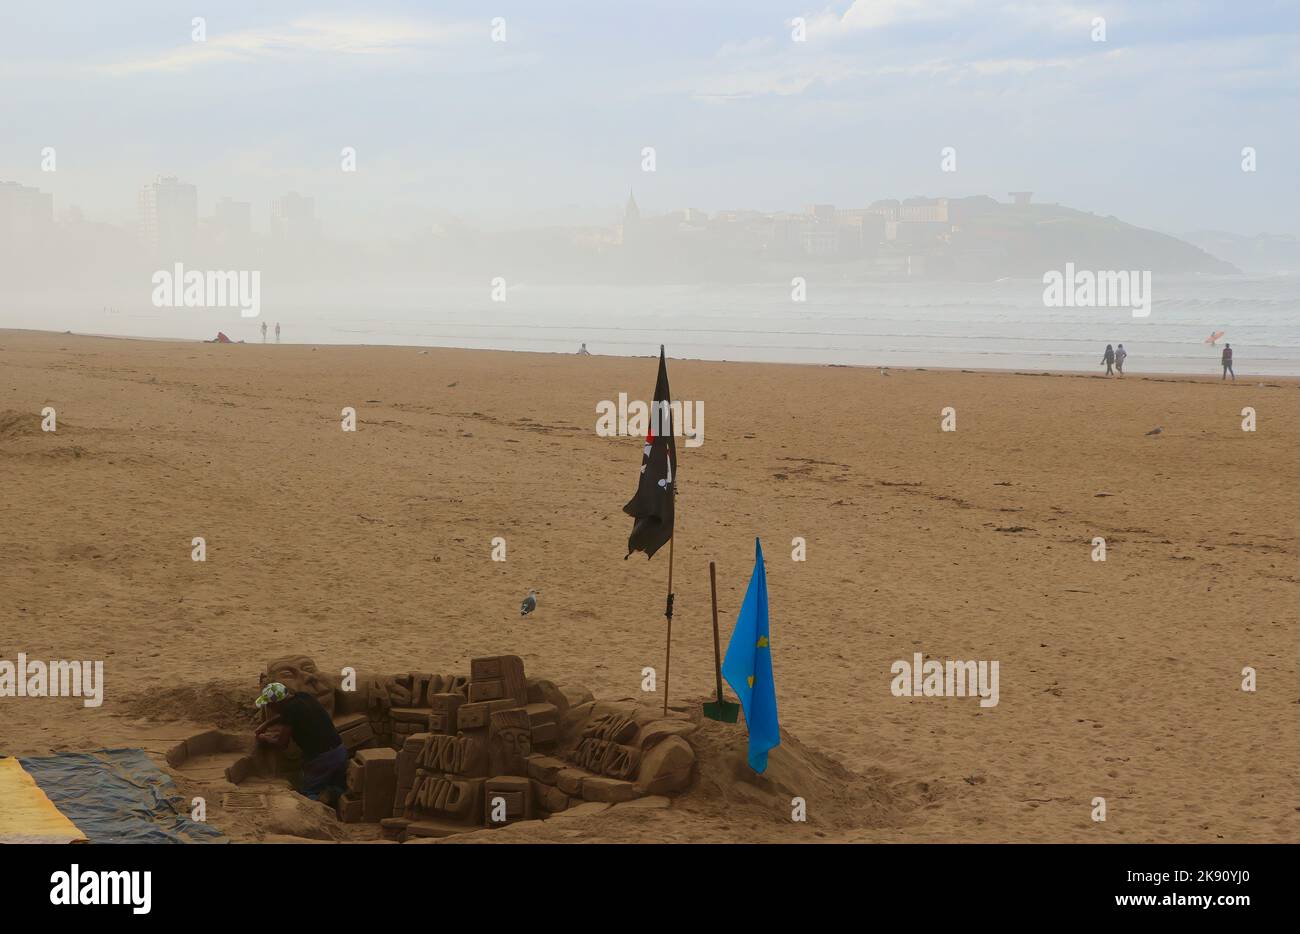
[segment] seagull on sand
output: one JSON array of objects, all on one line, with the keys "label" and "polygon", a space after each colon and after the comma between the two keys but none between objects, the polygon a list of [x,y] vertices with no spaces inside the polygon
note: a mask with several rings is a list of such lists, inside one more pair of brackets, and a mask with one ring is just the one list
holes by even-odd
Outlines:
[{"label": "seagull on sand", "polygon": [[1162,434],[1163,430],[1162,426],[1158,426],[1153,429],[1145,433],[1148,436],[1157,435]]},{"label": "seagull on sand", "polygon": [[539,591],[531,590],[521,603],[520,612],[521,617],[528,615],[536,609],[537,602],[536,598]]}]

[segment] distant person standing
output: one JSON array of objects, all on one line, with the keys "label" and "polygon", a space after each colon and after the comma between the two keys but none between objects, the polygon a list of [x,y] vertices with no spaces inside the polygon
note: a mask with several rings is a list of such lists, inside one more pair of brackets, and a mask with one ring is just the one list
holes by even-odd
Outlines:
[{"label": "distant person standing", "polygon": [[1107,368],[1105,376],[1109,376],[1113,375],[1113,365],[1115,361],[1115,352],[1112,345],[1108,344],[1105,350],[1101,363],[1105,364]]},{"label": "distant person standing", "polygon": [[1233,369],[1233,353],[1230,344],[1225,344],[1221,358],[1221,364],[1223,368],[1223,375],[1220,380],[1226,379],[1230,373],[1235,383],[1235,373]]},{"label": "distant person standing", "polygon": [[278,345],[280,342],[280,335],[281,331],[280,324],[277,322],[275,326],[275,341]]},{"label": "distant person standing", "polygon": [[268,325],[264,320],[261,324],[262,343],[263,341],[264,345],[267,341]]},{"label": "distant person standing", "polygon": [[583,342],[580,347],[579,351],[577,353],[580,355],[590,355],[585,342]]},{"label": "distant person standing", "polygon": [[1115,352],[1115,369],[1121,378],[1124,374],[1123,369],[1125,360],[1127,356],[1127,352],[1121,342],[1118,346]]}]

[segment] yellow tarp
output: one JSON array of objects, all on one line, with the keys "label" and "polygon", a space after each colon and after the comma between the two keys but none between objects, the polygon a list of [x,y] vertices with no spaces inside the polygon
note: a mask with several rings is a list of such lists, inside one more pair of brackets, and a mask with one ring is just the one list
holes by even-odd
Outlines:
[{"label": "yellow tarp", "polygon": [[60,812],[33,779],[23,769],[18,758],[0,758],[0,844],[85,842],[86,838],[71,821]]}]

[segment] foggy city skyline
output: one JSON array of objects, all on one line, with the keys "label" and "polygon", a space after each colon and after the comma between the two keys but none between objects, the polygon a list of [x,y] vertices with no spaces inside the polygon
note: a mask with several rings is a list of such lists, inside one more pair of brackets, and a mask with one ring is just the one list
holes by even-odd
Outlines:
[{"label": "foggy city skyline", "polygon": [[[384,3],[359,12],[343,4],[227,5],[205,17],[206,40],[193,41],[190,12],[146,3],[128,25],[89,5],[12,11],[0,72],[23,91],[6,99],[0,178],[56,194],[56,215],[75,207],[91,221],[135,224],[139,189],[161,174],[198,186],[198,215],[211,217],[221,197],[250,204],[254,231],[267,232],[271,201],[292,191],[315,199],[324,234],[344,240],[408,236],[456,218],[486,229],[617,224],[629,189],[647,214],[682,209],[790,212],[819,202],[861,208],[880,198],[995,196],[1012,191],[1170,234],[1217,229],[1244,236],[1297,233],[1297,197],[1284,161],[1295,151],[1295,18],[1284,4],[1165,4],[856,2],[817,8],[765,3],[698,10],[684,3],[603,15],[598,4],[577,4],[552,12],[508,2],[494,7]],[[1243,146],[1259,154],[1256,172],[1241,172]],[[344,147],[355,149],[356,172],[339,168]],[[57,153],[57,171],[41,172],[46,146]],[[806,42],[792,40],[793,18],[805,18]],[[655,172],[641,171],[644,147],[655,149]],[[1094,17],[1105,18],[1105,41],[1092,40]],[[492,19],[504,19],[504,41],[492,41]],[[956,171],[940,169],[947,146]]]},{"label": "foggy city skyline", "polygon": [[[350,3],[226,4],[208,11],[142,1],[127,18],[89,4],[16,10],[0,42],[0,74],[16,89],[0,106],[8,132],[0,145],[0,326],[150,337],[257,339],[257,319],[285,322],[287,340],[569,351],[588,340],[594,353],[634,353],[667,340],[684,356],[870,364],[1090,367],[1099,327],[1141,349],[1148,368],[1187,371],[1201,366],[1201,341],[1234,311],[1238,339],[1251,339],[1257,365],[1284,374],[1300,369],[1300,349],[1288,317],[1300,299],[1300,196],[1290,164],[1297,141],[1295,18],[1287,4],[853,0],[813,6],[768,2],[610,9],[598,4],[426,4],[388,0],[362,8]],[[233,309],[185,300],[181,279],[225,275],[257,287]],[[1101,282],[1121,273],[1128,293],[1100,296],[1128,319],[1043,288],[1076,272]]]}]

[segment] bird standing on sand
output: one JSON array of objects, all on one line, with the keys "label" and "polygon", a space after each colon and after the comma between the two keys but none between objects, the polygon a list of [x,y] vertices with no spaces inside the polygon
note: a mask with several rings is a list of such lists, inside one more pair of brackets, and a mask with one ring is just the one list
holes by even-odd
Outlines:
[{"label": "bird standing on sand", "polygon": [[1158,426],[1153,429],[1145,433],[1148,436],[1157,435],[1162,434],[1163,430],[1162,426]]},{"label": "bird standing on sand", "polygon": [[536,609],[537,603],[536,597],[539,591],[531,590],[521,603],[520,612],[521,617],[528,615]]}]

